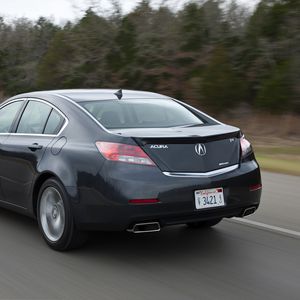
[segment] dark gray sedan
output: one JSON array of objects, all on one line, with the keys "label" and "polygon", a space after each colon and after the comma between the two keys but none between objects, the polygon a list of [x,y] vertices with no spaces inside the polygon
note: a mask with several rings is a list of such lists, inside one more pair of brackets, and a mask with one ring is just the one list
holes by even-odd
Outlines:
[{"label": "dark gray sedan", "polygon": [[185,224],[194,228],[210,227],[218,223],[225,217],[243,216],[253,213],[259,205],[261,193],[261,180],[260,171],[251,146],[238,128],[223,124],[187,104],[163,95],[147,92],[123,90],[59,90],[22,94],[8,100],[0,106],[0,206],[36,218],[45,241],[53,249],[62,251],[79,246],[86,240],[86,232],[93,230],[126,230],[135,233],[155,232],[168,225]]}]

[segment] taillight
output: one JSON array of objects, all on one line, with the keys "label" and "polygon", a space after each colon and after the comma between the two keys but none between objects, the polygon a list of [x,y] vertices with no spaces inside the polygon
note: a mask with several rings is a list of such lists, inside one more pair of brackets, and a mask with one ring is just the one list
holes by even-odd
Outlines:
[{"label": "taillight", "polygon": [[252,153],[252,147],[250,143],[244,136],[244,134],[240,139],[241,153],[241,157],[244,158],[247,156],[251,153]]},{"label": "taillight", "polygon": [[150,159],[148,155],[138,146],[126,144],[106,142],[96,142],[96,145],[101,154],[108,160],[142,165],[155,166],[154,162]]}]

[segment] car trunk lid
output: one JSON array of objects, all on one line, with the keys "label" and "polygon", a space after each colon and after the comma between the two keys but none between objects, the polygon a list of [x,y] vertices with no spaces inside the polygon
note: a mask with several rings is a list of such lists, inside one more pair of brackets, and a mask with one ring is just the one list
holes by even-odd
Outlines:
[{"label": "car trunk lid", "polygon": [[114,133],[122,136],[131,137],[137,142],[162,171],[173,172],[206,172],[227,167],[238,164],[240,155],[240,145],[239,140],[240,134],[240,130],[235,127],[224,125],[212,125],[210,126],[184,127],[159,128],[123,129],[112,130]]}]

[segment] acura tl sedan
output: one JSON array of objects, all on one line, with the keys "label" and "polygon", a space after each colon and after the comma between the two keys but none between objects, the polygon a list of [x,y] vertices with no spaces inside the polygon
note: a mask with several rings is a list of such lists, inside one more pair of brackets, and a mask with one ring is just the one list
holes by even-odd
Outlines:
[{"label": "acura tl sedan", "polygon": [[0,206],[37,219],[42,236],[51,248],[61,251],[80,246],[86,239],[86,232],[94,230],[121,231],[125,230],[135,233],[157,232],[167,225],[184,224],[193,228],[203,228],[215,225],[224,218],[241,217],[254,213],[259,205],[261,193],[261,175],[251,145],[238,128],[226,125],[185,103],[163,95],[147,92],[124,90],[63,90],[35,92],[18,95],[6,101],[0,108]]}]

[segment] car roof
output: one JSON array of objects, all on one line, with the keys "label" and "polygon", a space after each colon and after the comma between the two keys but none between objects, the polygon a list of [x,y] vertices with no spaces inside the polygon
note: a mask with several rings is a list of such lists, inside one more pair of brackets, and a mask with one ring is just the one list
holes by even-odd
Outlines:
[{"label": "car roof", "polygon": [[[63,97],[67,97],[71,99],[76,102],[92,101],[99,100],[114,100],[118,99],[115,94],[119,89],[65,89],[63,90],[54,90],[33,92],[20,95],[18,97],[22,96],[23,97],[42,97],[48,95],[54,95]],[[123,95],[122,99],[167,99],[171,100],[172,98],[167,96],[156,93],[143,91],[127,90],[122,90]]]}]

